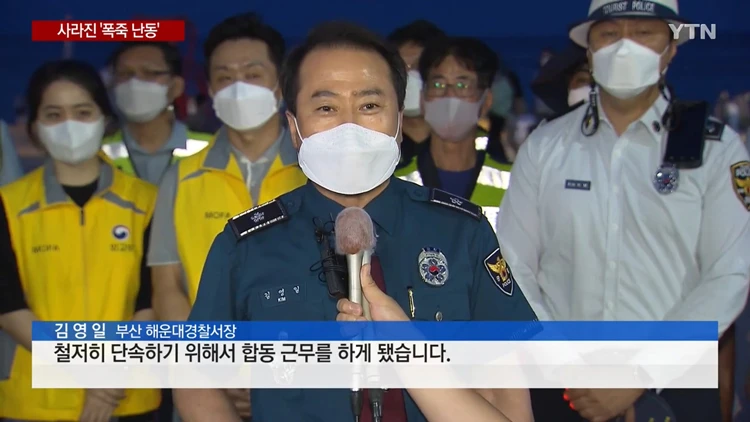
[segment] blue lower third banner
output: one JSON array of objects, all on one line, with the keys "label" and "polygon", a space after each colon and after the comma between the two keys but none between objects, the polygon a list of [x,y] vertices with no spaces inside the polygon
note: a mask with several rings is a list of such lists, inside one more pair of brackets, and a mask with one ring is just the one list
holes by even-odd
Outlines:
[{"label": "blue lower third banner", "polygon": [[397,340],[444,341],[680,341],[718,341],[718,322],[565,322],[486,322],[482,321],[460,322],[48,322],[34,321],[32,327],[32,341],[78,340],[91,341],[178,341],[202,340],[223,341],[393,341]]},{"label": "blue lower third banner", "polygon": [[[32,387],[38,388],[466,388],[715,388],[718,382],[718,325],[714,322],[409,322],[395,323],[269,322],[34,322],[32,330]],[[19,347],[16,357],[29,352]]]}]

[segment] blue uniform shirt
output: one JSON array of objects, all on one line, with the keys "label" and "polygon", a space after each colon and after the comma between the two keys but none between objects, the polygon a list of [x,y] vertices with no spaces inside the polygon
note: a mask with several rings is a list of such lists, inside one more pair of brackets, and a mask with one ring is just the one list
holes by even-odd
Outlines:
[{"label": "blue uniform shirt", "polygon": [[[387,291],[409,315],[408,288],[412,288],[416,320],[432,321],[471,320],[536,320],[535,315],[520,289],[516,286],[509,268],[498,269],[502,259],[495,233],[478,206],[445,192],[420,186],[393,178],[386,189],[365,208],[374,221],[377,234],[376,254],[382,266]],[[313,184],[308,184],[232,220],[214,241],[205,265],[197,297],[189,319],[193,321],[293,321],[336,320],[336,300],[329,296],[326,284],[320,281],[315,265],[320,259],[320,249],[315,236],[316,218],[325,222],[335,218],[343,207],[320,194]],[[352,422],[354,417],[349,406],[349,390],[253,389],[251,393],[254,422],[299,421]],[[428,284],[429,272],[421,269],[420,256],[425,248],[442,253],[448,276],[443,286],[438,287]],[[408,395],[405,399],[409,422],[423,422],[425,418]]]}]

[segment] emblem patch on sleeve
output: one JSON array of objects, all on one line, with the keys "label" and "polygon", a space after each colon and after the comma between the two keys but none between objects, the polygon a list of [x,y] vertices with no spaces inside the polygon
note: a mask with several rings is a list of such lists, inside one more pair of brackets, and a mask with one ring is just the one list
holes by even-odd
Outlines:
[{"label": "emblem patch on sleeve", "polygon": [[733,187],[739,199],[744,207],[750,212],[750,161],[742,161],[732,165],[730,168],[733,182]]},{"label": "emblem patch on sleeve", "polygon": [[498,248],[489,255],[484,261],[485,268],[496,286],[505,294],[509,296],[513,295],[515,281],[510,268],[505,260],[502,256],[500,249]]}]

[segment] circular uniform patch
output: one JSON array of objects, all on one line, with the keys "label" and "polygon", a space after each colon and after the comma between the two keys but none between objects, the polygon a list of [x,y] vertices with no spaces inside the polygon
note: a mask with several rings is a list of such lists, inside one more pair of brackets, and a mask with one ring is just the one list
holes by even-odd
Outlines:
[{"label": "circular uniform patch", "polygon": [[675,166],[671,164],[665,163],[656,171],[653,182],[656,189],[659,193],[664,195],[672,193],[677,190],[679,183],[679,169]]},{"label": "circular uniform patch", "polygon": [[440,287],[444,285],[448,278],[449,274],[447,261],[445,256],[438,248],[426,247],[419,253],[418,262],[419,272],[424,282],[432,286]]},{"label": "circular uniform patch", "polygon": [[123,241],[127,240],[130,234],[129,230],[126,226],[122,225],[117,225],[113,227],[112,231],[112,235],[116,240]]}]

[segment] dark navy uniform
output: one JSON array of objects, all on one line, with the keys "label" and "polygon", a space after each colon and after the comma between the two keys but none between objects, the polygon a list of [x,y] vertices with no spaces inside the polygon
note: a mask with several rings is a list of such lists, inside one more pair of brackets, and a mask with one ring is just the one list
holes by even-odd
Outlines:
[{"label": "dark navy uniform", "polygon": [[[386,189],[365,208],[374,221],[378,238],[375,252],[382,266],[387,292],[410,314],[408,289],[413,289],[414,319],[426,321],[479,320],[533,321],[536,317],[502,258],[495,234],[478,206],[447,193],[392,178]],[[321,194],[309,183],[275,200],[235,217],[215,240],[205,265],[196,301],[189,319],[195,321],[305,321],[336,320],[336,299],[329,296],[326,284],[320,281],[318,271],[311,270],[320,259],[320,250],[316,238],[316,219],[329,222],[344,208]],[[251,390],[254,422],[302,421],[352,422],[348,390],[256,390]],[[419,260],[426,255],[439,256],[445,271],[425,271]],[[423,422],[425,418],[411,399],[405,397],[408,421]],[[281,291],[286,298],[279,301]]]}]

